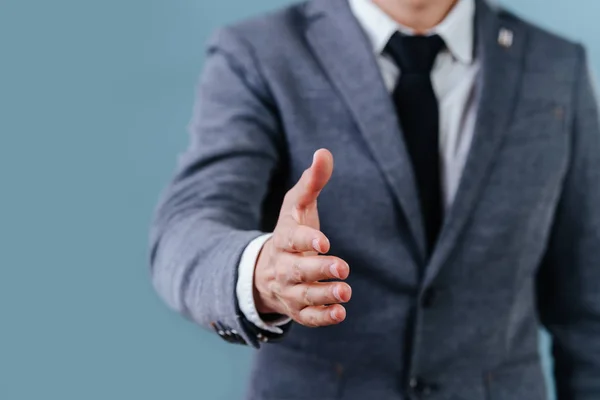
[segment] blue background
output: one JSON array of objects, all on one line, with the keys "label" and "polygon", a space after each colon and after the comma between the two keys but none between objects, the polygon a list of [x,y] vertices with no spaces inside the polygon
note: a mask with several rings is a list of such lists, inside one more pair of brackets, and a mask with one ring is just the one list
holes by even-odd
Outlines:
[{"label": "blue background", "polygon": [[[286,4],[285,0],[175,0],[52,0],[0,0],[0,400],[192,399],[221,400],[239,399],[244,388],[251,350],[227,344],[167,310],[154,293],[147,273],[147,227],[158,195],[174,168],[177,153],[188,143],[185,128],[191,113],[194,86],[203,61],[203,45],[209,33],[219,25]],[[600,42],[593,41],[600,33],[597,21],[600,3],[594,0],[507,0],[503,2],[534,20],[587,44],[595,66],[600,66]]]}]

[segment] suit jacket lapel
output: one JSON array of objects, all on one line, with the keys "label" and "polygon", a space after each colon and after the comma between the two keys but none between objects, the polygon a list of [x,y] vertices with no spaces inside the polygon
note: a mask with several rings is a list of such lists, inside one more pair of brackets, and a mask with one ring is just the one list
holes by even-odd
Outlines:
[{"label": "suit jacket lapel", "polygon": [[423,224],[411,165],[389,91],[385,87],[372,47],[352,13],[346,0],[314,0],[307,4],[307,16],[309,20],[306,32],[307,39],[326,74],[351,112],[359,129],[362,134],[373,157],[378,164],[395,197],[400,204],[412,235],[416,259],[422,261],[425,249],[425,240]]},{"label": "suit jacket lapel", "polygon": [[512,114],[522,75],[526,41],[526,33],[516,21],[508,18],[503,18],[483,0],[478,0],[476,13],[477,35],[477,56],[482,62],[477,120],[472,145],[453,206],[448,214],[437,245],[426,272],[424,288],[428,285],[448,258],[451,252],[457,246],[457,241],[471,214],[476,208],[477,199],[485,185],[485,178],[489,173],[498,151],[501,140],[508,127]]}]

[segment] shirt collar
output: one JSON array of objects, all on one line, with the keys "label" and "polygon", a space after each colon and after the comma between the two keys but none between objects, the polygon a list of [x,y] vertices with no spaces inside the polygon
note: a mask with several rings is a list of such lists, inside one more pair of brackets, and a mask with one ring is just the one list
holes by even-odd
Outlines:
[{"label": "shirt collar", "polygon": [[[458,0],[457,4],[451,10],[444,20],[427,32],[428,35],[438,34],[444,41],[451,54],[458,60],[469,65],[473,60],[475,0]],[[370,0],[349,0],[351,9],[360,24],[371,42],[376,53],[381,54],[393,34],[397,31],[410,35],[414,33],[411,29],[400,24],[394,20]]]}]

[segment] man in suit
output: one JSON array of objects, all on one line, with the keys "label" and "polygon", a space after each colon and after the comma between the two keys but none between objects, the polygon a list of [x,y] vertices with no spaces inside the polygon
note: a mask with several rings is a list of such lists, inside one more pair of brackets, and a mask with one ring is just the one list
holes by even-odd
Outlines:
[{"label": "man in suit", "polygon": [[538,349],[538,327],[545,326],[553,337],[555,385],[560,400],[600,400],[600,134],[597,108],[583,48],[532,25],[482,0],[312,0],[217,31],[211,40],[191,127],[191,143],[158,209],[152,233],[152,275],[157,290],[168,304],[203,327],[211,327],[225,340],[258,348],[247,399],[334,399],[548,400]]}]

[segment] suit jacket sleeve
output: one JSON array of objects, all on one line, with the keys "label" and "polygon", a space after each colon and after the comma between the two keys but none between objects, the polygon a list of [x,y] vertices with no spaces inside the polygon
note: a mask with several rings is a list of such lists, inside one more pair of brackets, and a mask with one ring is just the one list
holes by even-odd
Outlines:
[{"label": "suit jacket sleeve", "polygon": [[600,399],[600,131],[598,109],[584,50],[579,46],[580,65],[574,92],[574,116],[572,120],[571,153],[570,167],[564,182],[562,197],[558,207],[553,230],[544,264],[540,270],[538,290],[540,317],[553,337],[554,374],[559,400],[591,400]]},{"label": "suit jacket sleeve", "polygon": [[258,346],[257,335],[240,311],[236,298],[236,286],[238,267],[242,253],[250,242],[264,233],[260,231],[261,207],[269,188],[270,179],[279,166],[283,142],[277,115],[267,86],[261,75],[250,48],[231,30],[220,30],[210,40],[204,70],[197,89],[197,99],[192,120],[189,127],[191,141],[187,150],[181,157],[177,174],[166,191],[156,211],[151,237],[151,271],[155,288],[168,305],[202,326],[212,327],[217,331],[232,331],[254,346]]}]

